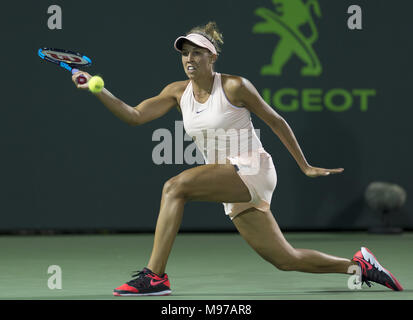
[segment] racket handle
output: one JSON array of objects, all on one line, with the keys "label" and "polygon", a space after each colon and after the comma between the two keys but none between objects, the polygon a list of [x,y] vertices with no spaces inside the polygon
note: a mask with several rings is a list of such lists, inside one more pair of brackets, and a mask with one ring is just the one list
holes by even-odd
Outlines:
[{"label": "racket handle", "polygon": [[[80,75],[76,78],[76,82],[79,84],[83,84],[87,82],[87,80],[85,76],[81,75]],[[72,74],[74,74],[80,70],[77,69],[72,69]]]}]

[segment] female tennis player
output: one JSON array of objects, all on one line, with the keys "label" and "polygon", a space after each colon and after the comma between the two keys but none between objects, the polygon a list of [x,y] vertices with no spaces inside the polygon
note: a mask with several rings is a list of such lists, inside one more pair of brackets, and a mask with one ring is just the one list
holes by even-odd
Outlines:
[{"label": "female tennis player", "polygon": [[[115,289],[112,294],[119,296],[164,295],[171,294],[171,284],[165,271],[168,258],[182,220],[185,203],[189,201],[210,201],[223,203],[225,212],[230,218],[241,235],[260,256],[281,270],[314,273],[335,273],[350,274],[350,267],[354,265],[360,272],[362,282],[375,281],[397,291],[403,289],[394,276],[380,265],[372,253],[366,248],[362,247],[351,260],[330,255],[313,250],[294,248],[286,241],[270,210],[271,198],[277,182],[276,171],[271,157],[265,150],[255,132],[250,116],[252,112],[265,122],[279,138],[291,154],[304,174],[309,177],[322,177],[343,172],[343,168],[327,169],[313,166],[308,163],[290,127],[285,120],[264,101],[252,83],[243,77],[214,72],[214,66],[224,39],[213,21],[204,26],[194,28],[184,36],[178,37],[173,45],[181,54],[182,64],[188,80],[174,82],[168,85],[156,96],[143,101],[134,108],[114,96],[106,89],[95,95],[114,115],[130,125],[137,126],[159,118],[176,106],[182,112],[184,127],[188,135],[193,137],[205,160],[205,164],[184,171],[166,182],[163,187],[152,252],[146,267],[136,273],[132,280]],[[72,80],[79,89],[87,89],[87,84],[78,84],[75,80],[81,73],[89,80],[91,75],[82,71],[73,75]]]}]

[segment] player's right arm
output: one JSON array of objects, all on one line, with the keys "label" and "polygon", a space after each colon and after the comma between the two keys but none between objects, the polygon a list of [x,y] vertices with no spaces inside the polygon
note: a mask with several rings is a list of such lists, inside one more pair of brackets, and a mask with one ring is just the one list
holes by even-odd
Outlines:
[{"label": "player's right arm", "polygon": [[[156,119],[164,115],[171,109],[178,104],[177,101],[178,83],[172,83],[164,88],[159,95],[145,100],[138,104],[137,106],[133,107],[127,104],[113,95],[105,87],[101,92],[93,94],[106,106],[106,108],[110,111],[118,118],[131,126],[135,126],[143,124]],[[75,73],[72,77],[73,81],[79,89],[86,89],[88,88],[87,84],[78,84],[75,80],[80,73]],[[89,80],[91,78],[90,74],[82,71],[81,73]]]}]

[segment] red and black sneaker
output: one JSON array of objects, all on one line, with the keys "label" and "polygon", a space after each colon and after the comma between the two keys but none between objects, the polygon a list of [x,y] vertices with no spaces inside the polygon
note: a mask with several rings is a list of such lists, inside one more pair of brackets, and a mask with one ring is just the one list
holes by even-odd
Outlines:
[{"label": "red and black sneaker", "polygon": [[131,276],[135,278],[119,287],[113,290],[113,296],[159,296],[168,295],[171,293],[170,284],[168,277],[166,273],[162,275],[157,275],[147,268],[145,268],[141,271],[137,271],[137,273]]},{"label": "red and black sneaker", "polygon": [[362,246],[361,249],[355,253],[352,260],[358,263],[361,269],[361,281],[371,287],[370,281],[378,283],[387,287],[395,291],[402,291],[403,288],[397,279],[386,269],[382,267],[373,254],[370,250]]}]

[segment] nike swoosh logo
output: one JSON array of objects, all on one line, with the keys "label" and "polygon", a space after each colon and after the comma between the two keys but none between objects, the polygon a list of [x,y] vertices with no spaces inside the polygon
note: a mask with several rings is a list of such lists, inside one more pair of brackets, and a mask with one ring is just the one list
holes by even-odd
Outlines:
[{"label": "nike swoosh logo", "polygon": [[160,284],[166,281],[165,279],[163,280],[156,281],[152,279],[150,283],[151,286],[155,286]]},{"label": "nike swoosh logo", "polygon": [[362,263],[363,263],[363,265],[367,267],[367,270],[369,270],[373,269],[373,266],[369,263],[363,259],[362,261],[362,259],[358,260]]},{"label": "nike swoosh logo", "polygon": [[365,263],[367,266],[368,270],[374,269],[373,268],[372,264],[371,264],[367,262],[367,264],[365,261]]},{"label": "nike swoosh logo", "polygon": [[206,110],[207,109],[204,109],[200,111],[196,111],[197,114],[202,112]]}]

